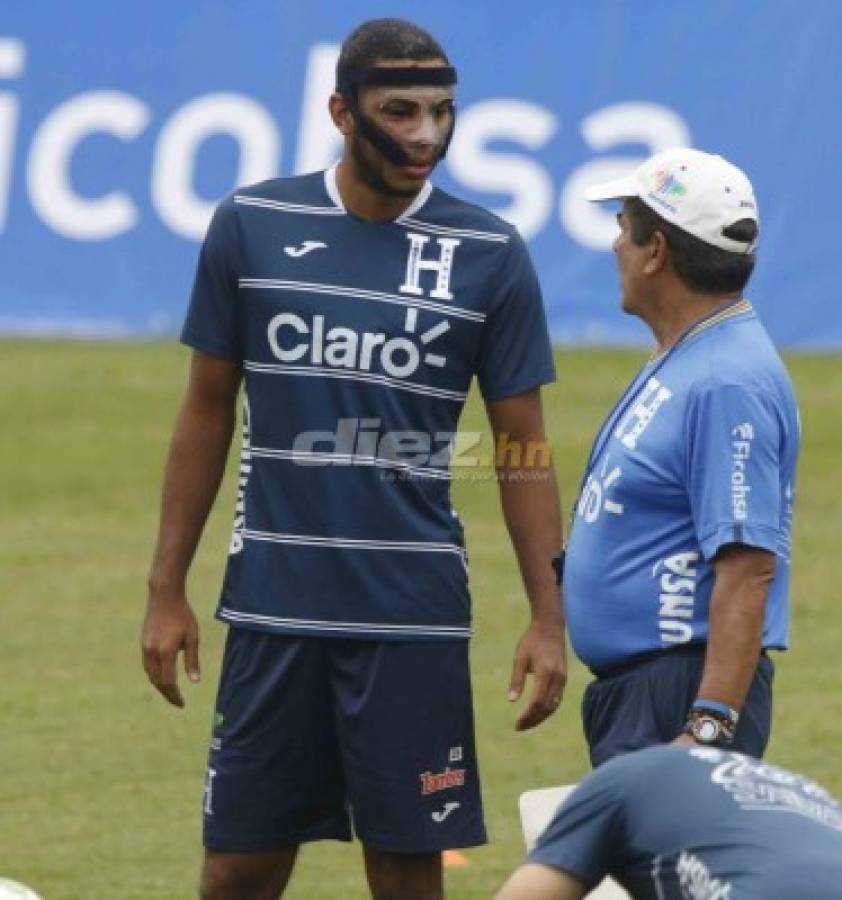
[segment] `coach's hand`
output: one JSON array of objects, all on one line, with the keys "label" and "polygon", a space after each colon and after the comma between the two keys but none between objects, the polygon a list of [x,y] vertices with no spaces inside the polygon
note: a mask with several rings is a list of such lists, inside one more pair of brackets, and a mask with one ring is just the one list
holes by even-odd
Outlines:
[{"label": "coach's hand", "polygon": [[184,667],[190,682],[197,683],[200,679],[199,656],[199,626],[192,609],[183,595],[172,599],[163,600],[150,597],[142,631],[142,646],[143,666],[150,681],[168,702],[180,708],[185,705],[177,680],[177,657],[179,652],[184,652]]},{"label": "coach's hand", "polygon": [[537,726],[555,712],[561,701],[567,678],[566,651],[563,626],[558,622],[533,621],[516,646],[508,698],[513,702],[519,699],[523,692],[527,673],[533,673],[532,693],[528,705],[515,722],[515,730],[520,731]]}]

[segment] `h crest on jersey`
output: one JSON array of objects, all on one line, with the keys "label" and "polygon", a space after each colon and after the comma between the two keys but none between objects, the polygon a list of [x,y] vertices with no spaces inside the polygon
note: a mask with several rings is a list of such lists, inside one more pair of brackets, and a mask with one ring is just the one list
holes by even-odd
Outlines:
[{"label": "h crest on jersey", "polygon": [[436,242],[439,246],[438,258],[424,256],[426,246],[431,239],[427,236],[407,231],[406,236],[410,244],[404,283],[400,285],[399,292],[416,296],[424,296],[424,291],[420,283],[421,271],[436,272],[436,286],[428,293],[431,298],[442,300],[450,300],[454,298],[450,290],[450,282],[455,250],[462,240],[453,238],[436,238]]},{"label": "h crest on jersey", "polygon": [[651,423],[663,404],[673,396],[672,391],[655,378],[651,377],[632,405],[630,409],[618,424],[614,432],[615,437],[629,450],[635,450],[641,436]]}]

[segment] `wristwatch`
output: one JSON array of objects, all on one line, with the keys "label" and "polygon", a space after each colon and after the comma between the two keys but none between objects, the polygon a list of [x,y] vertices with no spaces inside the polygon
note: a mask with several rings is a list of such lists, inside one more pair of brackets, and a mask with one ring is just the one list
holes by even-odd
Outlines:
[{"label": "wristwatch", "polygon": [[722,704],[710,702],[710,705],[698,701],[690,708],[683,731],[693,738],[697,743],[707,746],[727,747],[732,744],[739,716],[736,711]]}]

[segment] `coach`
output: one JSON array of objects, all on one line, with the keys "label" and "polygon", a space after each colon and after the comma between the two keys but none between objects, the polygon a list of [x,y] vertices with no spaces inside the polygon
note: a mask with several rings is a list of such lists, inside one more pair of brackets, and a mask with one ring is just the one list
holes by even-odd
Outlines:
[{"label": "coach", "polygon": [[754,191],[744,173],[720,157],[689,149],[673,149],[650,158],[629,177],[589,189],[588,200],[622,200],[615,248],[624,311],[640,317],[653,331],[657,346],[600,428],[586,466],[567,552],[564,586],[570,633],[575,652],[596,676],[582,699],[584,728],[594,766],[626,751],[673,740],[731,747],[760,757],[770,733],[773,666],[766,650],[787,648],[791,518],[800,427],[796,402],[787,372],[743,291],[753,269],[759,225]]}]

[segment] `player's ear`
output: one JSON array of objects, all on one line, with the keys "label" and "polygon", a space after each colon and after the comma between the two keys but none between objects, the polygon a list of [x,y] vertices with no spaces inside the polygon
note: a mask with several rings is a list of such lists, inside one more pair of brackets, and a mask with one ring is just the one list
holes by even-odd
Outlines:
[{"label": "player's ear", "polygon": [[662,232],[655,230],[648,244],[648,254],[644,266],[644,273],[648,275],[654,275],[666,267],[669,253],[666,239]]},{"label": "player's ear", "polygon": [[329,113],[333,122],[342,135],[347,137],[351,134],[352,128],[352,116],[343,96],[338,93],[333,93],[329,99]]}]

